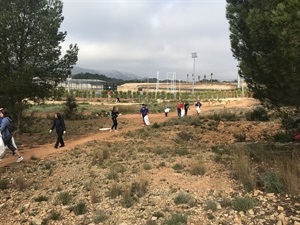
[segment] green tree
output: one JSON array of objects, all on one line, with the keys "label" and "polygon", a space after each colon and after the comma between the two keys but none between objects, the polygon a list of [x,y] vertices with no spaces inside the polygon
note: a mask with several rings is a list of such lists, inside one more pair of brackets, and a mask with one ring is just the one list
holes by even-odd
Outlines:
[{"label": "green tree", "polygon": [[230,37],[233,55],[239,62],[239,73],[244,78],[255,97],[265,103],[269,103],[273,106],[279,107],[282,106],[291,106],[300,107],[300,8],[300,0],[227,0],[226,16],[229,22],[231,32]]},{"label": "green tree", "polygon": [[61,48],[60,44],[64,41],[67,33],[59,31],[60,26],[64,18],[62,14],[63,5],[61,0],[0,0],[0,74],[1,78],[0,87],[0,96],[1,106],[5,106],[13,110],[18,115],[18,119],[21,119],[22,112],[26,105],[25,98],[35,98],[44,99],[52,94],[52,90],[56,87],[58,83],[65,80],[71,73],[72,66],[77,62],[77,55],[79,50],[76,44],[71,44],[65,54],[61,56]]},{"label": "green tree", "polygon": [[65,117],[69,119],[75,116],[75,113],[76,115],[78,105],[77,105],[75,97],[71,95],[70,95],[68,96],[67,97],[65,105],[64,111]]}]

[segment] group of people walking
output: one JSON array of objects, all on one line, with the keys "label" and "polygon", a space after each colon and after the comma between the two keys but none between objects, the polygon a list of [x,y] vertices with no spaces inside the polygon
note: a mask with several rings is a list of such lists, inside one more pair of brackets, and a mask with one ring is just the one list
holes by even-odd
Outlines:
[{"label": "group of people walking", "polygon": [[[112,131],[117,132],[118,132],[117,127],[118,129],[118,121],[117,119],[119,115],[122,115],[119,111],[117,106],[113,106],[113,108],[111,112],[110,111],[110,116],[112,120],[112,125],[109,131],[112,132]],[[148,125],[150,125],[150,122],[148,116],[149,111],[146,105],[144,104],[142,104],[142,107],[140,109],[140,113],[142,117],[142,122],[143,126]]]},{"label": "group of people walking", "polygon": [[[7,147],[10,151],[11,149],[12,155],[13,155],[19,156],[16,162],[22,162],[24,159],[19,152],[13,136],[13,132],[9,130],[10,123],[13,123],[11,116],[8,115],[8,111],[4,108],[0,108],[0,128],[1,136],[3,143],[3,149],[1,149],[2,153],[1,157],[4,157],[6,149]],[[60,113],[55,113],[53,123],[48,133],[52,133],[52,130],[55,129],[57,134],[56,144],[55,142],[54,148],[63,147],[65,146],[63,138],[63,134],[67,133],[66,132],[65,122]],[[2,160],[0,157],[0,161]]]},{"label": "group of people walking", "polygon": [[[188,112],[189,109],[190,111],[190,106],[188,102],[186,102],[180,101],[177,105],[177,111],[178,117],[187,116]],[[121,116],[121,114],[116,106],[113,106],[113,108],[110,114],[111,116],[112,121],[112,125],[110,131],[111,132],[114,130],[116,133],[117,131],[118,124],[117,119],[120,114]],[[142,117],[142,124],[143,126],[150,125],[150,121],[148,116],[149,112],[149,110],[145,104],[142,104],[142,106],[140,109],[140,113]],[[201,111],[201,107],[202,105],[199,99],[195,104],[196,110],[197,115],[199,115]],[[170,107],[165,107],[164,109],[165,117],[167,117],[169,112],[171,111]]]},{"label": "group of people walking", "polygon": [[180,117],[187,116],[188,112],[188,111],[190,108],[189,104],[188,102],[180,101],[177,105],[177,113],[178,117]]},{"label": "group of people walking", "polygon": [[[0,108],[0,130],[2,139],[4,144],[7,148],[11,150],[12,154],[18,156],[17,162],[23,161],[24,159],[19,152],[13,137],[13,133],[9,131],[8,126],[11,121],[11,117],[8,114],[6,109]],[[50,128],[49,133],[51,134],[54,129],[55,129],[57,136],[54,148],[61,148],[65,146],[63,136],[66,132],[66,128],[64,120],[60,113],[54,113],[54,119],[51,127]],[[110,114],[112,121],[112,125],[109,132],[115,131],[113,132],[118,132],[118,115],[122,115],[119,111],[117,106],[113,106],[112,110]],[[142,125],[145,126],[150,125],[150,121],[148,116],[149,110],[146,105],[147,104],[142,104],[139,112],[140,112],[142,119]],[[190,108],[189,103],[181,101],[177,105],[177,109],[178,117],[187,116],[188,111]],[[199,99],[195,104],[197,114],[200,115],[202,105]],[[164,111],[166,118],[171,109],[169,107],[165,107]]]},{"label": "group of people walking", "polygon": [[[187,116],[188,112],[189,109],[190,111],[190,106],[188,102],[182,101],[180,101],[177,105],[177,113],[178,117],[180,117]],[[202,104],[199,99],[195,104],[196,111],[197,115],[199,115],[201,111],[201,108]]]}]

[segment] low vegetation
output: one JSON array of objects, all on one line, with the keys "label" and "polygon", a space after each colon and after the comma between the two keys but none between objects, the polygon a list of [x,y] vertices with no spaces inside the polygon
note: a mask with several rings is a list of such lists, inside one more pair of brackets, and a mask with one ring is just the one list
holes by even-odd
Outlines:
[{"label": "low vegetation", "polygon": [[[150,217],[145,224],[173,224],[187,224],[187,221],[196,221],[192,212],[178,214],[178,210],[186,208],[203,209],[209,224],[215,224],[219,212],[224,209],[240,212],[246,212],[263,203],[248,194],[256,190],[266,193],[272,193],[295,196],[299,195],[300,154],[297,150],[297,143],[279,144],[273,141],[277,130],[266,134],[267,130],[259,129],[259,133],[252,133],[246,132],[257,126],[263,125],[264,121],[248,121],[246,114],[237,110],[222,114],[194,116],[182,118],[173,118],[149,127],[143,127],[135,131],[131,131],[118,136],[122,141],[92,141],[82,146],[78,146],[71,151],[63,154],[58,159],[50,158],[46,163],[35,157],[15,168],[16,175],[12,181],[6,171],[1,169],[0,190],[2,194],[16,190],[28,193],[33,190],[38,193],[31,201],[42,204],[47,203],[52,207],[49,214],[43,218],[43,223],[47,224],[52,220],[65,220],[63,213],[57,213],[56,208],[62,206],[74,215],[79,216],[89,214],[90,222],[97,224],[109,224],[114,219],[112,214],[119,213],[111,211],[110,204],[126,209],[144,210],[142,204],[147,200],[148,204],[153,205],[158,204],[152,194],[163,190],[162,186],[166,185],[168,189],[168,197],[171,201],[166,199],[166,206],[146,217]],[[212,193],[209,198],[200,201],[197,193],[203,191],[195,189],[191,191],[181,183],[180,179],[172,184],[166,175],[153,182],[157,178],[152,174],[159,174],[160,170],[166,171],[170,174],[176,174],[175,178],[189,177],[187,184],[194,180],[199,180],[213,176],[218,173],[231,179],[236,186],[239,194]],[[67,119],[69,135],[79,136],[85,129],[98,127],[92,115],[80,110],[79,119]],[[51,121],[48,117],[44,118],[32,116],[40,125],[26,129],[34,137],[36,129],[46,130],[45,121]],[[240,130],[240,134],[246,133],[243,138],[238,138],[232,130]],[[51,185],[42,186],[48,179],[57,181]],[[108,117],[97,117],[97,123],[104,122]],[[33,175],[38,173],[41,180],[36,183]],[[43,140],[50,134],[40,134],[39,139]],[[29,214],[37,215],[41,212],[37,209]],[[78,128],[83,121],[86,126]],[[25,134],[18,134],[20,139]],[[31,163],[30,168],[25,165]]]}]

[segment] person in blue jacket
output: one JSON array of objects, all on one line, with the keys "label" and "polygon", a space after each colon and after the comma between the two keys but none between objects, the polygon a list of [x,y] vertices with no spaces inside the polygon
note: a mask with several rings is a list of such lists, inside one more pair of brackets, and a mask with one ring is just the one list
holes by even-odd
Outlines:
[{"label": "person in blue jacket", "polygon": [[143,125],[146,125],[144,118],[147,114],[148,116],[149,111],[145,104],[142,104],[142,107],[140,108],[140,112],[142,116]]},{"label": "person in blue jacket", "polygon": [[[57,138],[56,142],[54,146],[54,148],[63,147],[65,146],[63,138],[63,134],[67,133],[66,132],[66,128],[65,125],[64,120],[59,112],[55,113],[55,118],[53,122],[53,124],[49,131],[50,135],[55,127],[57,134]],[[60,147],[59,145],[60,143]]]},{"label": "person in blue jacket", "polygon": [[13,155],[17,155],[18,157],[17,162],[20,162],[24,160],[24,159],[19,152],[14,143],[13,138],[13,134],[11,133],[10,132],[7,127],[11,120],[11,118],[9,117],[6,109],[1,108],[0,111],[0,115],[1,121],[0,130],[5,147],[6,146],[11,150]]}]

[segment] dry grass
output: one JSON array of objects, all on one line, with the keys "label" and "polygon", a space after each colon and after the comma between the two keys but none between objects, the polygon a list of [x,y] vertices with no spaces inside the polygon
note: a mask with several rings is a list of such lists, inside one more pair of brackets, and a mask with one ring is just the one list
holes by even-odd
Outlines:
[{"label": "dry grass", "polygon": [[[257,147],[258,151],[250,154],[244,143],[231,144],[236,140],[234,136],[237,130],[247,132],[247,141],[252,140],[248,137],[256,132],[257,136],[250,136],[255,140],[262,135],[257,130],[261,130],[258,121],[254,124],[231,120],[232,116],[227,115],[231,122],[223,121],[223,129],[220,128],[220,116],[215,116],[211,118],[197,117],[174,119],[165,122],[155,127],[143,127],[136,131],[131,131],[125,134],[121,132],[116,136],[112,136],[99,142],[94,141],[83,145],[78,145],[74,148],[55,156],[55,160],[51,161],[45,167],[45,163],[39,163],[40,159],[33,159],[28,162],[34,164],[29,169],[27,162],[17,165],[14,169],[22,171],[23,182],[32,184],[36,178],[32,174],[38,174],[42,181],[35,185],[35,192],[44,193],[46,188],[50,200],[56,198],[56,204],[69,205],[84,201],[80,204],[74,205],[71,211],[78,214],[84,213],[86,204],[88,210],[95,210],[98,206],[102,205],[101,198],[108,197],[112,208],[122,207],[131,208],[135,212],[146,205],[143,216],[151,217],[156,210],[161,210],[164,220],[159,216],[158,223],[174,225],[178,222],[186,224],[187,216],[175,213],[184,210],[188,211],[189,221],[194,217],[196,222],[202,216],[211,218],[210,224],[222,224],[214,220],[219,212],[225,213],[232,210],[231,198],[245,194],[239,183],[242,183],[247,191],[254,189],[259,176],[258,168],[265,172],[269,167],[261,167],[267,159],[274,156],[263,152],[271,152],[262,145]],[[291,158],[281,159],[272,164],[287,187],[288,192],[296,192],[299,185],[299,157],[296,155]],[[238,209],[247,209],[249,201],[237,200],[234,207]],[[94,223],[106,220],[106,212],[95,213]],[[203,215],[196,210],[189,209],[200,204],[208,210]],[[235,191],[216,197],[216,190],[220,188]],[[3,182],[4,194],[14,191],[10,184]],[[214,195],[212,202],[206,201],[199,196],[203,194],[206,190],[212,190],[207,194],[207,199]],[[221,202],[222,207],[226,208],[226,212],[222,209],[214,211],[216,202]],[[150,209],[149,202],[150,196],[157,196],[153,202],[156,206]],[[230,180],[230,168],[236,181]],[[187,191],[189,196],[181,195],[181,190]],[[1,174],[0,187],[3,174],[11,176],[3,170]],[[25,196],[30,196],[30,191],[27,187]],[[107,210],[113,216],[119,212]],[[134,215],[136,220],[141,218],[141,214]],[[223,147],[213,148],[220,142]],[[54,182],[58,188],[48,186]],[[92,223],[91,219],[86,219],[86,223]],[[216,154],[218,157],[216,161],[212,160]],[[29,202],[25,198],[19,202]],[[9,214],[9,209],[4,209],[5,213]],[[179,170],[174,171],[174,164]],[[225,187],[220,187],[221,180]],[[52,205],[48,204],[49,212]],[[109,223],[114,223],[108,217]],[[38,216],[42,215],[42,210]],[[48,170],[52,171],[49,175]]]},{"label": "dry grass", "polygon": [[246,190],[251,191],[255,188],[256,184],[256,178],[255,173],[254,166],[251,162],[251,160],[249,156],[245,150],[243,149],[236,149],[234,150],[233,165],[233,173],[234,177],[242,183],[246,189]]}]

